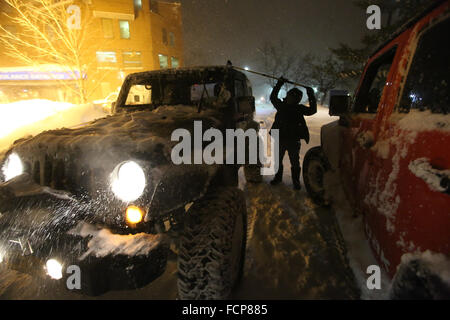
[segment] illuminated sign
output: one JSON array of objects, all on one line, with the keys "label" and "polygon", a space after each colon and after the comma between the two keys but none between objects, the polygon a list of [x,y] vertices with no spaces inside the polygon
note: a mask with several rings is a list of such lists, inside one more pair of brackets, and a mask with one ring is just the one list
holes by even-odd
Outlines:
[{"label": "illuminated sign", "polygon": [[[39,71],[16,71],[6,72],[0,71],[0,80],[7,81],[41,81],[64,80],[75,80],[80,79],[80,72],[78,71],[71,72],[67,71],[53,71],[49,72]],[[83,78],[87,78],[85,74],[83,74]]]}]

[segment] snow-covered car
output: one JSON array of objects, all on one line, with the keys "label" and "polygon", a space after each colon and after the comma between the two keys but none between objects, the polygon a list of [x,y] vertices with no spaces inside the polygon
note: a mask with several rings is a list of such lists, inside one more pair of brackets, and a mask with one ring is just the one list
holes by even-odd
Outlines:
[{"label": "snow-covered car", "polygon": [[111,92],[106,98],[99,100],[97,100],[93,101],[94,108],[95,107],[99,109],[107,114],[111,114],[112,112],[112,108],[118,97],[119,92]]},{"label": "snow-covered car", "polygon": [[[243,192],[237,188],[239,165],[223,164],[174,164],[171,155],[172,148],[179,142],[172,140],[172,133],[179,128],[194,134],[195,121],[202,121],[203,129],[214,128],[219,130],[255,128],[259,126],[253,119],[255,107],[250,83],[244,74],[228,66],[212,67],[184,68],[136,73],[126,77],[111,115],[74,129],[63,129],[44,132],[34,137],[16,142],[1,160],[0,209],[0,250],[2,263],[11,268],[64,282],[72,274],[66,269],[72,265],[81,269],[81,292],[92,295],[98,295],[110,290],[139,288],[148,284],[164,272],[170,249],[178,255],[178,296],[183,299],[214,299],[227,298],[241,276],[246,244],[246,205]],[[255,165],[245,166],[246,176],[254,181],[259,180]]]},{"label": "snow-covered car", "polygon": [[311,197],[319,204],[332,202],[332,195],[327,189],[327,173],[338,173],[347,197],[357,214],[363,215],[366,236],[379,263],[393,279],[391,294],[393,298],[429,298],[450,297],[450,114],[449,88],[450,82],[449,47],[441,42],[450,34],[449,1],[439,1],[432,4],[425,12],[411,20],[374,53],[368,61],[353,100],[347,92],[333,91],[330,96],[330,115],[340,116],[340,120],[321,127],[321,146],[309,150],[305,157],[303,165],[304,182]]}]

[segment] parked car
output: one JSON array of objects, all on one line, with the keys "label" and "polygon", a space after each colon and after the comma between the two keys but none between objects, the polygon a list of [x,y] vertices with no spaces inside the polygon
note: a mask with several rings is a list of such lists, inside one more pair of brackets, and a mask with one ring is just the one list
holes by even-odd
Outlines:
[{"label": "parked car", "polygon": [[106,98],[99,100],[95,100],[93,103],[94,107],[99,109],[107,114],[112,114],[112,112],[113,106],[117,99],[119,94],[118,92],[111,92]]},{"label": "parked car", "polygon": [[430,298],[449,297],[449,278],[436,276],[449,271],[450,239],[450,113],[449,88],[450,82],[449,47],[446,40],[450,32],[449,1],[439,1],[434,3],[423,13],[410,21],[377,50],[368,60],[352,102],[347,92],[332,92],[330,100],[330,115],[340,116],[340,120],[324,126],[321,131],[321,146],[309,150],[305,157],[303,167],[304,182],[311,197],[319,204],[330,203],[330,198],[326,190],[326,172],[339,172],[345,192],[356,213],[364,216],[365,232],[375,255],[381,265],[394,280],[391,292],[393,298]]}]

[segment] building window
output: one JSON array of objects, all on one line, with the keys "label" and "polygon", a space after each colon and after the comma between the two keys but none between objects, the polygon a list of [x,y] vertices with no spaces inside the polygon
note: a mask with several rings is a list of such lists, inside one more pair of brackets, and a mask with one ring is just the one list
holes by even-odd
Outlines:
[{"label": "building window", "polygon": [[150,1],[150,8],[151,12],[156,13],[158,14],[159,12],[159,6],[157,1],[151,0]]},{"label": "building window", "polygon": [[173,47],[175,46],[175,36],[173,32],[169,32],[169,44],[172,48]]},{"label": "building window", "polygon": [[135,11],[138,11],[142,9],[142,0],[134,0],[134,7]]},{"label": "building window", "polygon": [[168,57],[165,55],[161,54],[157,55],[159,56],[159,61],[161,70],[162,69],[164,69],[169,67],[168,62]]},{"label": "building window", "polygon": [[178,68],[179,66],[179,59],[174,57],[171,57],[171,67],[174,68]]},{"label": "building window", "polygon": [[163,44],[167,45],[168,44],[168,40],[167,31],[164,27],[162,30],[162,40]]},{"label": "building window", "polygon": [[125,69],[138,69],[142,68],[142,58],[141,60],[142,55],[141,52],[124,52],[122,53],[123,61],[123,65]]},{"label": "building window", "polygon": [[104,38],[112,38],[114,37],[113,30],[113,23],[112,19],[101,18],[103,19],[101,19]]},{"label": "building window", "polygon": [[117,61],[116,52],[108,51],[96,51],[96,56],[98,64],[98,68],[101,69],[107,69],[114,68]]},{"label": "building window", "polygon": [[129,21],[125,20],[119,20],[120,33],[120,37],[123,39],[130,39],[130,30]]}]

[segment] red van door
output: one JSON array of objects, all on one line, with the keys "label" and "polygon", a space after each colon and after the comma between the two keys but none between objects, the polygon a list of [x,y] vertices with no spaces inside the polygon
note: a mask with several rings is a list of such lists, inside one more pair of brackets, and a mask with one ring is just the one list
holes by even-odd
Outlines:
[{"label": "red van door", "polygon": [[345,129],[342,132],[343,137],[342,142],[342,157],[340,166],[345,189],[354,208],[359,212],[364,213],[364,204],[363,200],[368,191],[367,180],[373,165],[373,157],[371,149],[376,140],[377,128],[377,124],[383,116],[383,107],[381,107],[381,97],[386,94],[389,89],[389,80],[391,76],[391,71],[394,59],[397,49],[397,45],[392,45],[384,50],[370,61],[366,68],[357,92],[350,116],[342,121]]},{"label": "red van door", "polygon": [[378,135],[376,144],[371,148],[374,166],[366,182],[369,190],[364,200],[368,213],[365,217],[366,229],[376,255],[381,262],[392,276],[404,253],[431,251],[450,255],[450,110],[449,91],[450,81],[449,46],[442,43],[442,39],[446,39],[450,31],[450,21],[447,17],[438,19],[426,19],[416,26],[411,34],[410,45],[406,52],[406,78],[401,71],[398,77],[402,78],[395,103],[391,105],[391,110]]}]

